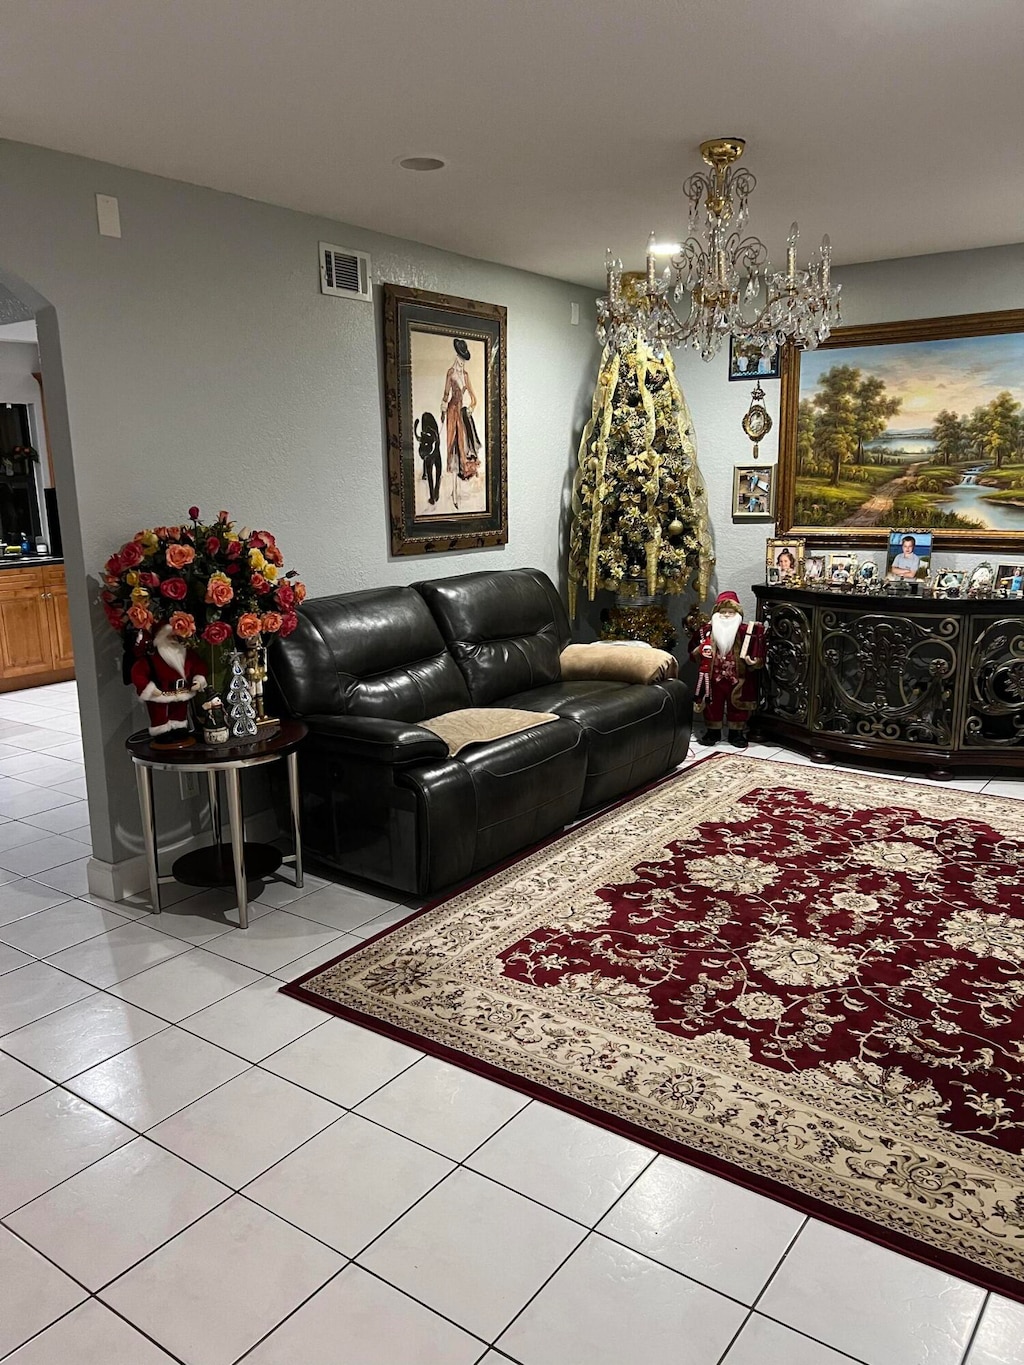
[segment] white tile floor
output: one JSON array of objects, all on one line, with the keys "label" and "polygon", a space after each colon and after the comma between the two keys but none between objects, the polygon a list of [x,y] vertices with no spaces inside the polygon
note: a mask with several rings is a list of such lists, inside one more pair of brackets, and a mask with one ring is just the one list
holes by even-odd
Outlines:
[{"label": "white tile floor", "polygon": [[[313,877],[300,894],[281,880],[262,888],[248,933],[232,928],[226,892],[182,893],[158,921],[139,903],[102,905],[88,895],[84,873],[89,839],[74,685],[0,694],[0,1356],[14,1365],[232,1365],[590,1365],[1022,1365],[1024,1309],[465,1072],[277,993],[278,986],[407,913],[393,903]],[[952,784],[1024,797],[1024,783]],[[750,754],[783,761],[791,755],[752,746]]]}]

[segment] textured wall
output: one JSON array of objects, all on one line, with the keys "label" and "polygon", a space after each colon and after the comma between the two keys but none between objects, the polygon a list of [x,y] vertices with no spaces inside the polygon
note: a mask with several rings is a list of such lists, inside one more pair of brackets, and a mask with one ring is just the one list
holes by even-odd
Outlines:
[{"label": "textured wall", "polygon": [[[122,738],[142,720],[120,681],[114,638],[96,609],[97,569],[115,546],[139,527],[178,520],[193,501],[209,512],[227,506],[246,524],[269,526],[314,595],[421,577],[531,564],[559,574],[563,511],[576,436],[589,399],[597,357],[590,326],[594,298],[577,287],[223,194],[19,144],[0,143],[0,268],[36,289],[57,311],[74,473],[55,448],[65,523],[76,487],[82,558],[74,532],[67,539],[96,855],[114,861],[139,850],[138,815]],[[508,308],[509,545],[502,549],[414,559],[390,559],[385,497],[378,306],[320,296],[316,244],[321,239],[371,252],[375,278],[501,304]],[[96,230],[95,192],[119,196],[123,239],[100,238]],[[48,391],[56,341],[50,325],[41,319],[40,342]],[[578,302],[583,322],[570,327],[570,301]],[[182,821],[171,798],[162,818]]]}]

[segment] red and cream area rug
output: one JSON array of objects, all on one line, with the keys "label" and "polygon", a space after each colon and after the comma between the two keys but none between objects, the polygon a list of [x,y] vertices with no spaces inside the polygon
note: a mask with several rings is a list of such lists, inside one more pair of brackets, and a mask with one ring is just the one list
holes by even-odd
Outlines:
[{"label": "red and cream area rug", "polygon": [[285,988],[287,992],[514,1087],[1016,1298],[1024,1294],[1024,803],[803,766],[729,757],[708,760],[605,813]]}]

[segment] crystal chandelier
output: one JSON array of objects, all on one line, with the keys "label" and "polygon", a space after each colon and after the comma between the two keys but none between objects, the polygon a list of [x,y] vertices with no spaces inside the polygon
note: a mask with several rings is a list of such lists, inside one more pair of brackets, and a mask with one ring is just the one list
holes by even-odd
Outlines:
[{"label": "crystal chandelier", "polygon": [[[658,271],[655,233],[648,240],[645,276],[623,275],[622,262],[607,254],[607,295],[598,301],[597,340],[622,352],[641,338],[659,358],[667,347],[692,346],[708,361],[716,355],[727,336],[772,358],[780,346],[790,343],[801,349],[814,349],[840,320],[839,297],[841,286],[830,283],[831,251],[829,236],[824,236],[817,256],[804,271],[796,268],[797,223],[790,227],[785,271],[772,271],[766,246],[757,236],[742,236],[756,179],[747,169],[734,167],[746,147],[743,138],[722,138],[701,143],[701,154],[710,171],[691,174],[683,186],[690,205],[688,237],[663,271]],[[669,299],[677,302],[689,295],[689,314],[681,320]]]}]

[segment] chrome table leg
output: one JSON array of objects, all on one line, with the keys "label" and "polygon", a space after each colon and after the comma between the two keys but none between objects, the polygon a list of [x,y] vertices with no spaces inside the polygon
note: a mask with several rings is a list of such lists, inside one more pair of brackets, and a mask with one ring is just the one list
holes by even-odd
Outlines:
[{"label": "chrome table leg", "polygon": [[232,850],[238,905],[240,927],[244,929],[248,927],[248,908],[244,848],[244,819],[241,795],[240,772],[238,768],[226,768],[224,772]]},{"label": "chrome table leg", "polygon": [[135,765],[144,841],[145,853],[152,908],[154,914],[161,914],[152,779],[152,771],[146,764],[136,763]]}]

